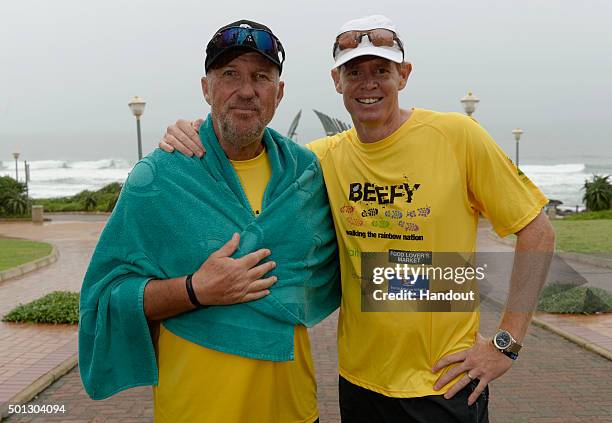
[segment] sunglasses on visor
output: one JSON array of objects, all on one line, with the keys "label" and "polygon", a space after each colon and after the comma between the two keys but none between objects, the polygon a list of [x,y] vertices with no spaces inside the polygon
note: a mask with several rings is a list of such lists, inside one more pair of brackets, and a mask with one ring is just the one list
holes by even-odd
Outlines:
[{"label": "sunglasses on visor", "polygon": [[363,36],[367,35],[368,38],[372,45],[380,47],[381,46],[393,47],[395,42],[404,55],[404,50],[403,45],[396,33],[390,30],[380,28],[364,31],[348,31],[338,35],[333,46],[333,54],[334,60],[339,52],[343,50],[355,48],[361,43]]},{"label": "sunglasses on visor", "polygon": [[[254,48],[262,53],[281,66],[285,59],[285,53],[281,43],[274,35],[267,31],[262,29],[238,27],[230,27],[218,32],[209,43],[218,53],[230,47],[242,46]],[[213,56],[216,54],[213,52]]]}]

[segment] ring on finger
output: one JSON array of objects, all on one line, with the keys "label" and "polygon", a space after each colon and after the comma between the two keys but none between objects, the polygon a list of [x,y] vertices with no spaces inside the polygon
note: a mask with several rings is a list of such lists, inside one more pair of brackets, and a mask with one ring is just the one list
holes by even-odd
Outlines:
[{"label": "ring on finger", "polygon": [[467,376],[470,380],[470,381],[474,380],[474,377],[471,376],[469,372],[469,370],[466,374]]}]

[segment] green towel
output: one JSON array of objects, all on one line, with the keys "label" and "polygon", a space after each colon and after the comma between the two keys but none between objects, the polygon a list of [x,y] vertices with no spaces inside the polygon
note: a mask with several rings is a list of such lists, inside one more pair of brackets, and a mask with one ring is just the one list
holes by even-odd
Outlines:
[{"label": "green towel", "polygon": [[167,279],[195,272],[208,257],[238,232],[241,236],[240,248],[232,257],[237,258],[260,248],[270,248],[277,267],[266,276],[277,275],[278,281],[271,289],[271,294],[257,301],[227,306],[217,306],[185,313],[164,321],[164,326],[176,335],[205,347],[250,358],[277,361],[293,360],[294,325],[313,326],[338,307],[340,294],[336,238],[321,170],[314,154],[269,128],[265,130],[263,139],[270,161],[272,174],[264,195],[262,213],[255,217],[233,168],[217,141],[210,115],[200,129],[201,139],[208,153],[201,159],[155,151],[137,164],[129,175],[118,202],[101,236],[84,279],[81,294],[79,334],[79,362],[82,381],[89,396],[94,399],[103,399],[129,387],[157,384],[157,368],[154,348],[143,309],[144,287],[149,279]]}]

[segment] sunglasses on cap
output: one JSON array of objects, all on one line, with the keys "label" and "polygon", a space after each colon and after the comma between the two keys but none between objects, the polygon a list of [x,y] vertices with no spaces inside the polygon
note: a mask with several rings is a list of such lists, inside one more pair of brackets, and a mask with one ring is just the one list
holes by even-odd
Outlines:
[{"label": "sunglasses on cap", "polygon": [[262,29],[242,27],[230,27],[217,32],[210,42],[207,49],[207,55],[211,57],[210,64],[222,53],[229,48],[238,47],[246,47],[258,51],[281,68],[285,58],[285,53],[281,43],[273,34],[268,31]]},{"label": "sunglasses on cap", "polygon": [[404,50],[403,45],[396,33],[391,30],[380,28],[363,31],[354,30],[345,32],[337,36],[336,40],[333,46],[333,53],[334,60],[339,52],[343,50],[355,48],[361,43],[363,36],[367,35],[368,38],[372,45],[379,47],[384,46],[393,47],[395,42],[404,55]]}]

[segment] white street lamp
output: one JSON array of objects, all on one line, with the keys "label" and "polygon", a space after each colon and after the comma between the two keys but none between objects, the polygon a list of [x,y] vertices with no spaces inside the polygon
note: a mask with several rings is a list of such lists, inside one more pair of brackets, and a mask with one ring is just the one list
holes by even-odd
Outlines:
[{"label": "white street lamp", "polygon": [[519,141],[524,131],[523,130],[519,128],[515,128],[512,132],[515,138],[516,142],[516,165],[518,169],[519,163]]},{"label": "white street lamp", "polygon": [[145,106],[146,104],[144,100],[138,96],[134,96],[128,104],[132,112],[136,118],[137,124],[138,149],[138,160],[142,159],[142,147],[141,136],[140,117],[144,112]]},{"label": "white street lamp", "polygon": [[462,104],[464,108],[465,112],[468,116],[472,116],[472,115],[476,108],[480,100],[479,98],[475,96],[472,92],[469,92],[468,95],[463,97],[460,101]]},{"label": "white street lamp", "polygon": [[20,155],[20,153],[19,152],[15,152],[14,151],[13,156],[15,160],[15,180],[18,181],[18,159]]}]

